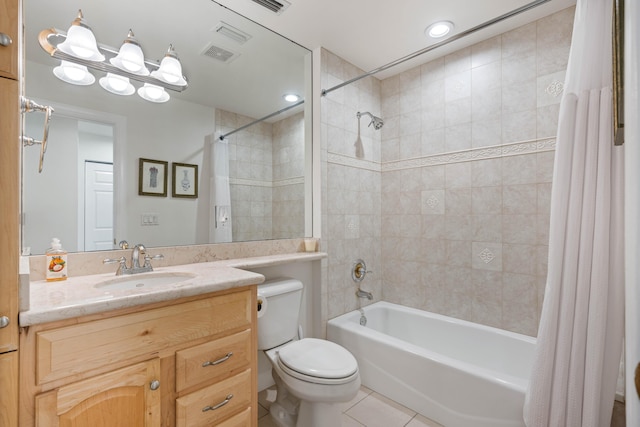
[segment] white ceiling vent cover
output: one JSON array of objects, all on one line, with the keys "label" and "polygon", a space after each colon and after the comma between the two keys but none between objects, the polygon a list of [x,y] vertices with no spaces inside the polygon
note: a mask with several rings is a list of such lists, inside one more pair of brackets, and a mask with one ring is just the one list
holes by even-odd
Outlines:
[{"label": "white ceiling vent cover", "polygon": [[281,13],[290,6],[290,3],[285,0],[251,0],[254,2],[264,7],[277,14]]},{"label": "white ceiling vent cover", "polygon": [[224,63],[229,63],[241,55],[221,47],[213,44],[209,44],[202,52],[202,56],[203,55]]},{"label": "white ceiling vent cover", "polygon": [[228,24],[222,21],[216,25],[214,30],[215,32],[228,38],[240,44],[244,44],[253,36]]}]

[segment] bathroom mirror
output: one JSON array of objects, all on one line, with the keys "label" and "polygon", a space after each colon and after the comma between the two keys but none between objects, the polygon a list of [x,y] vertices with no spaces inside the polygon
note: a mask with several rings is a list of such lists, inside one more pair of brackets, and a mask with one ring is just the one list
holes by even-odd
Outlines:
[{"label": "bathroom mirror", "polygon": [[[153,247],[300,237],[311,234],[304,200],[310,198],[310,174],[305,165],[310,154],[310,102],[292,108],[282,95],[290,92],[304,99],[310,92],[311,78],[310,51],[210,0],[188,0],[181,2],[124,1],[96,2],[83,0],[62,3],[43,0],[24,0],[25,97],[54,108],[42,174],[38,172],[39,148],[23,148],[22,183],[22,244],[24,253],[43,254],[52,237],[58,237],[69,252],[114,249],[121,240]],[[66,32],[80,8],[99,45],[119,49],[131,28],[148,61],[159,62],[172,44],[181,62],[189,86],[182,92],[167,90],[170,99],[163,103],[151,103],[134,93],[129,96],[111,94],[99,84],[105,72],[90,70],[96,82],[86,86],[69,84],[53,74],[60,61],[49,56],[38,43],[38,34],[49,27]],[[22,134],[39,140],[43,135],[44,113],[24,113]],[[151,170],[168,180],[151,191],[140,191]],[[266,120],[226,137],[226,143],[216,145],[217,137],[284,109]],[[228,176],[213,172],[217,160],[227,158]],[[226,200],[219,187],[226,179],[229,183]],[[136,91],[143,83],[131,80]]]}]

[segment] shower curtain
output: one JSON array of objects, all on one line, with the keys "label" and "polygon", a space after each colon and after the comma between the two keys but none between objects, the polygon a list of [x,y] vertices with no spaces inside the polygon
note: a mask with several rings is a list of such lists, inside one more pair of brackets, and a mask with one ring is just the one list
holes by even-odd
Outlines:
[{"label": "shower curtain", "polygon": [[212,168],[210,188],[212,193],[210,198],[211,204],[210,242],[217,243],[232,242],[232,228],[231,205],[229,173],[229,148],[227,139],[221,140],[217,135],[214,139],[211,162]]},{"label": "shower curtain", "polygon": [[552,191],[548,276],[533,368],[525,400],[524,417],[527,427],[600,427],[610,425],[622,344],[624,314],[623,209],[623,148],[613,146],[612,109],[611,35],[612,0],[578,0],[563,99],[561,103]]}]

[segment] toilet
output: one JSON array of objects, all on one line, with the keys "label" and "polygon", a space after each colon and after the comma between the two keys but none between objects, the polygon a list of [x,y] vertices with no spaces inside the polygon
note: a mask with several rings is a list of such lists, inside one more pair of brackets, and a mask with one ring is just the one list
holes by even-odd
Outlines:
[{"label": "toilet", "polygon": [[279,427],[339,427],[341,423],[342,403],[347,402],[355,397],[360,387],[360,379],[357,362],[353,355],[343,347],[330,341],[312,338],[298,339],[299,316],[302,297],[303,285],[299,280],[288,278],[268,280],[258,287],[258,349],[264,351],[272,366],[272,375],[276,385],[276,397],[270,408],[271,417]]}]

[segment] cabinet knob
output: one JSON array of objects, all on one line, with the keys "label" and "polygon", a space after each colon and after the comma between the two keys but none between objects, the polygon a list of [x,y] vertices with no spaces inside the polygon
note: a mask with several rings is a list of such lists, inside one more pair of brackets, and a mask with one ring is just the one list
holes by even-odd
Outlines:
[{"label": "cabinet knob", "polygon": [[160,386],[160,382],[157,380],[152,380],[150,384],[150,389],[156,391],[154,390],[158,390]]},{"label": "cabinet knob", "polygon": [[12,40],[10,36],[4,33],[0,33],[0,45],[6,47],[12,44]]},{"label": "cabinet knob", "polygon": [[10,322],[10,319],[6,316],[1,316],[0,319],[0,328],[4,328],[8,326]]}]

